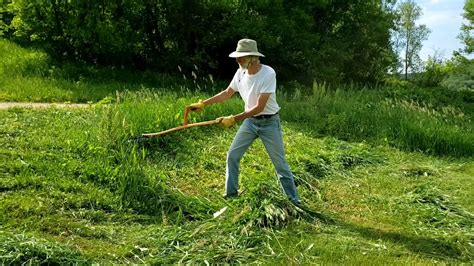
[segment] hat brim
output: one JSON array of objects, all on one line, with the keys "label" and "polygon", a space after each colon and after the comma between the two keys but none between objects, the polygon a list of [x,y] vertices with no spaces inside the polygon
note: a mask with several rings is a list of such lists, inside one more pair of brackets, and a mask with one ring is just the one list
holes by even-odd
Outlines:
[{"label": "hat brim", "polygon": [[230,56],[228,57],[235,58],[247,56],[254,56],[265,57],[264,55],[258,52],[239,52],[235,51],[228,55]]}]

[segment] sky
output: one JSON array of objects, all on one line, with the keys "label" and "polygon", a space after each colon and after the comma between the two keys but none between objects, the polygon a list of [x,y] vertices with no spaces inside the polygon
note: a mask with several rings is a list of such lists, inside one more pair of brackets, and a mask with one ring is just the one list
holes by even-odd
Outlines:
[{"label": "sky", "polygon": [[461,32],[460,28],[464,20],[463,15],[464,0],[415,0],[416,4],[421,8],[423,13],[417,24],[425,24],[431,31],[428,39],[424,41],[420,56],[423,61],[427,60],[429,55],[433,56],[436,50],[443,58],[447,59],[451,58],[454,51],[464,46],[457,37]]}]

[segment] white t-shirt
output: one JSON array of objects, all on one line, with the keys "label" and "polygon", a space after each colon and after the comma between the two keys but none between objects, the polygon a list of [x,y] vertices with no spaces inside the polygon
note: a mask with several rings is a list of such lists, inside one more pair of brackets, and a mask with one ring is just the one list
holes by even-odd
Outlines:
[{"label": "white t-shirt", "polygon": [[239,93],[245,103],[245,112],[256,106],[258,98],[261,93],[271,93],[269,98],[263,111],[256,115],[270,114],[274,114],[278,112],[280,108],[276,100],[276,74],[273,68],[262,64],[261,68],[255,75],[249,75],[247,69],[238,69],[235,74],[229,86],[235,91]]}]

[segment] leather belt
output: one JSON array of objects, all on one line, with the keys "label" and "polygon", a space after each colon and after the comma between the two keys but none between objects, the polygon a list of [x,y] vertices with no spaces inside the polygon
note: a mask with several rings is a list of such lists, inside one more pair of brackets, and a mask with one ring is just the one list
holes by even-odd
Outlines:
[{"label": "leather belt", "polygon": [[278,114],[278,112],[274,114],[265,114],[257,116],[255,116],[252,118],[259,119],[267,119],[272,117]]}]

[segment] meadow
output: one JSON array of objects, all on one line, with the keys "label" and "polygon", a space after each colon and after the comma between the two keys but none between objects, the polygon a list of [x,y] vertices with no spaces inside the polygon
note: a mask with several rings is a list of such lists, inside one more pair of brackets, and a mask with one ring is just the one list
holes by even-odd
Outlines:
[{"label": "meadow", "polygon": [[[226,153],[237,128],[226,130],[216,126],[190,129],[157,139],[145,140],[138,137],[145,132],[156,132],[182,124],[184,106],[218,91],[221,84],[204,75],[200,80],[189,73],[186,80],[123,69],[102,68],[68,63],[57,63],[40,50],[21,47],[0,39],[1,62],[0,67],[0,100],[8,101],[90,102],[92,107],[83,109],[53,108],[36,110],[21,108],[0,110],[0,262],[5,263],[196,263],[387,264],[469,263],[473,258],[474,164],[472,158],[474,151],[472,92],[432,90],[385,84],[375,88],[342,87],[335,89],[321,83],[309,87],[284,85],[279,87],[283,131],[287,157],[306,208],[298,208],[288,202],[280,190],[272,165],[260,141],[255,142],[243,159],[240,179],[242,196],[229,202],[222,198]],[[243,106],[237,96],[227,103],[209,107],[204,112],[192,115],[192,121],[197,122],[239,112]]]}]

